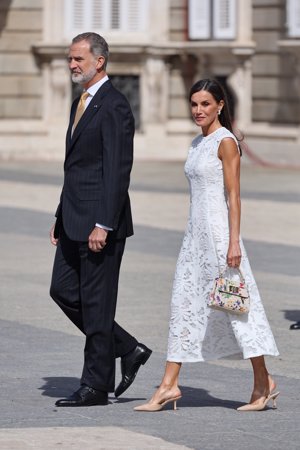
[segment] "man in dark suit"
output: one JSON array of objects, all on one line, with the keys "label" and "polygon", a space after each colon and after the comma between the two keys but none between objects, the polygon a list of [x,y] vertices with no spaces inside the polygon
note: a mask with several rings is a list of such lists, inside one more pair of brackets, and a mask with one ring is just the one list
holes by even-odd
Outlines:
[{"label": "man in dark suit", "polygon": [[115,391],[116,396],[121,395],[132,383],[140,366],[148,360],[152,350],[141,344],[114,321],[117,296],[119,272],[126,239],[133,234],[131,211],[128,191],[133,158],[134,119],[129,105],[125,97],[113,87],[106,73],[106,66],[108,58],[108,45],[102,37],[95,33],[83,33],[73,39],[69,52],[68,60],[73,82],[81,84],[84,89],[82,96],[73,103],[66,138],[66,153],[64,167],[64,182],[59,205],[56,212],[56,222],[50,233],[50,241],[57,246],[50,290],[50,295],[68,317],[85,335],[84,363],[80,388],[69,397],[57,401],[56,406],[79,406],[104,405],[108,403],[108,392],[114,392],[115,374],[115,358],[121,357],[122,380]]}]

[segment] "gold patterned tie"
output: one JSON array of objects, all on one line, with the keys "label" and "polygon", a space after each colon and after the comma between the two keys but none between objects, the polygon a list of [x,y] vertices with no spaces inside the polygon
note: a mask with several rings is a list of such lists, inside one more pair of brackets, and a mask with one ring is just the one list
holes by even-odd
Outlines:
[{"label": "gold patterned tie", "polygon": [[87,92],[83,92],[81,96],[78,104],[74,121],[73,126],[73,133],[77,125],[85,110],[85,104],[86,100],[90,94]]}]

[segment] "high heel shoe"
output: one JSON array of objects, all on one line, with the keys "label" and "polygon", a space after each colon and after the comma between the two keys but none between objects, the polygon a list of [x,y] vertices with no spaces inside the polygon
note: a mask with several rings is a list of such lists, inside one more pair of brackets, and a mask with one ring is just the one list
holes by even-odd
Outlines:
[{"label": "high heel shoe", "polygon": [[178,396],[170,398],[169,398],[158,403],[149,403],[151,402],[138,406],[134,407],[135,412],[136,411],[153,412],[155,412],[160,411],[169,403],[173,402],[173,409],[176,410],[177,406],[176,402],[183,396],[179,395]]},{"label": "high heel shoe", "polygon": [[256,403],[252,403],[244,405],[238,408],[237,407],[237,411],[261,411],[265,409],[270,399],[273,403],[272,407],[275,409],[276,407],[277,409],[276,400],[280,392],[279,391],[275,393],[270,393],[268,396]]}]

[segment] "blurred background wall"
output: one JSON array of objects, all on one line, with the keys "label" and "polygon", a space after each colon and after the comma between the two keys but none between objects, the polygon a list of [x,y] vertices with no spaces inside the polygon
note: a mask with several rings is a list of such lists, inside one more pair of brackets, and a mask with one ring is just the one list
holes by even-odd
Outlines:
[{"label": "blurred background wall", "polygon": [[235,123],[245,136],[245,140],[253,152],[266,161],[300,166],[300,0],[0,0],[0,159],[62,159],[64,155],[64,139],[71,101],[79,92],[71,83],[66,60],[69,42],[76,34],[86,31],[94,31],[103,35],[109,43],[111,54],[107,70],[114,84],[128,97],[135,115],[137,129],[135,143],[136,159],[185,159],[190,140],[199,132],[191,120],[187,98],[191,86],[198,78],[215,77],[223,84],[232,100]]}]

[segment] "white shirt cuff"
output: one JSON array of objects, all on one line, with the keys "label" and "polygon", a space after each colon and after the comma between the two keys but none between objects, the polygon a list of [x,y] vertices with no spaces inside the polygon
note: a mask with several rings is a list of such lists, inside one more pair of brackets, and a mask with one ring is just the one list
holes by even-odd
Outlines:
[{"label": "white shirt cuff", "polygon": [[95,224],[96,227],[101,228],[108,231],[113,231],[113,228],[108,227],[98,223]]}]

